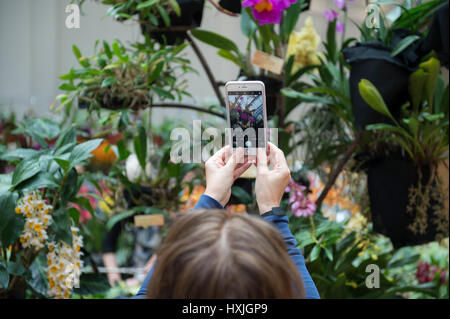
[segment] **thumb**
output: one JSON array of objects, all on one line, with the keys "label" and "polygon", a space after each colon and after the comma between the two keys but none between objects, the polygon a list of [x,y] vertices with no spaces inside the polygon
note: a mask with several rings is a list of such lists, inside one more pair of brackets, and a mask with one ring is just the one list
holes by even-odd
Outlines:
[{"label": "thumb", "polygon": [[238,148],[236,149],[235,149],[231,157],[226,164],[226,167],[228,167],[234,170],[239,163],[244,163],[244,149],[242,148]]},{"label": "thumb", "polygon": [[267,156],[265,148],[258,148],[257,151],[257,171],[259,172],[265,170],[269,169],[268,168]]}]

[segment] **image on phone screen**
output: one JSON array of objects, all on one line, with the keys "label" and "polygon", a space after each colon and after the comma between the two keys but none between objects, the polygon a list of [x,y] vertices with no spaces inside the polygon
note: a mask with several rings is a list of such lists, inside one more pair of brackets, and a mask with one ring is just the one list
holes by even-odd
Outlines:
[{"label": "image on phone screen", "polygon": [[[237,147],[252,148],[265,147],[264,128],[264,112],[262,91],[229,91],[228,94],[230,113],[230,125],[233,132],[233,148]],[[244,134],[236,134],[236,128],[241,128]]]}]

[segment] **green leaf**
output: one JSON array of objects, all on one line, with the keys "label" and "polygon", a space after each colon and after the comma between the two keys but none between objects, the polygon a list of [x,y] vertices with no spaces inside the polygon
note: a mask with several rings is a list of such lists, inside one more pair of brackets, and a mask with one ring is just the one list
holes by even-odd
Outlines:
[{"label": "green leaf", "polygon": [[12,185],[15,186],[24,181],[38,174],[41,169],[41,163],[36,159],[29,159],[25,160],[22,160],[16,167],[13,174],[12,179]]},{"label": "green leaf", "polygon": [[333,257],[332,252],[330,249],[331,248],[324,247],[324,252],[325,250],[326,255],[330,261],[333,261]]},{"label": "green leaf", "polygon": [[176,0],[169,0],[169,2],[173,10],[177,16],[181,16],[181,10],[180,6]]},{"label": "green leaf", "polygon": [[161,5],[157,5],[157,8],[166,26],[166,27],[170,27],[171,23],[170,19],[166,11]]},{"label": "green leaf", "polygon": [[440,64],[439,60],[433,57],[426,61],[424,62],[419,65],[419,67],[425,70],[428,74],[427,80],[425,84],[425,92],[427,97],[428,103],[430,110],[432,109],[434,96],[437,85],[438,76],[440,71]]},{"label": "green leaf", "polygon": [[80,211],[77,209],[73,207],[69,207],[71,208],[68,208],[68,213],[70,217],[71,217],[75,224],[77,224],[79,223]]},{"label": "green leaf", "polygon": [[125,142],[122,140],[120,140],[117,145],[118,149],[119,156],[119,160],[123,160],[127,159],[131,152],[126,149]]},{"label": "green leaf", "polygon": [[336,63],[337,59],[337,55],[338,49],[337,51],[336,36],[336,24],[337,20],[336,19],[334,20],[328,24],[327,33],[327,42],[325,46],[327,50],[329,59],[334,63]]},{"label": "green leaf", "polygon": [[376,87],[368,80],[363,79],[359,82],[358,86],[360,94],[364,100],[371,108],[380,113],[390,118],[395,122],[394,118],[390,112],[383,99]]},{"label": "green leaf", "polygon": [[94,215],[94,209],[93,209],[89,200],[87,197],[83,197],[81,196],[76,198],[75,203],[79,205],[83,208],[87,210],[92,214],[90,215]]},{"label": "green leaf", "polygon": [[25,274],[27,270],[20,264],[16,262],[10,261],[7,264],[7,269],[9,273],[18,276],[22,276]]},{"label": "green leaf", "polygon": [[108,58],[109,59],[113,58],[112,57],[112,53],[109,45],[104,39],[103,41],[103,45],[104,51],[106,55]]},{"label": "green leaf", "polygon": [[75,167],[74,166],[79,164],[90,157],[91,157],[91,152],[95,150],[101,143],[103,139],[93,139],[75,146],[71,154],[70,155],[69,160],[71,164],[71,167]]},{"label": "green leaf", "polygon": [[113,84],[115,84],[117,82],[115,77],[109,77],[105,78],[102,82],[101,86],[102,88],[110,86]]},{"label": "green leaf", "polygon": [[82,55],[78,47],[74,44],[73,46],[72,44],[72,50],[75,55],[78,59],[82,57]]},{"label": "green leaf", "polygon": [[59,184],[52,174],[49,174],[51,173],[45,171],[41,171],[36,175],[29,179],[15,186],[14,189],[19,189],[23,192],[28,192],[34,190],[41,189],[39,188],[57,189],[59,188]]},{"label": "green leaf", "polygon": [[319,257],[321,248],[320,246],[316,244],[313,248],[310,254],[309,259],[310,257],[310,262],[313,262],[314,261]]},{"label": "green leaf", "polygon": [[138,136],[134,137],[134,147],[139,163],[143,170],[145,170],[147,155],[147,135],[145,129],[143,125],[138,126]]},{"label": "green leaf", "polygon": [[149,82],[153,82],[160,77],[160,75],[164,67],[164,61],[162,61],[158,63],[152,72],[151,76],[150,74]]},{"label": "green leaf", "polygon": [[246,10],[242,10],[241,13],[241,30],[244,35],[248,38],[253,36],[257,29],[257,25],[249,15]]},{"label": "green leaf", "polygon": [[61,240],[72,246],[72,239],[71,224],[70,217],[66,209],[60,208],[53,213],[53,221],[50,226],[56,234],[57,239]]},{"label": "green leaf", "polygon": [[16,202],[18,197],[17,193],[14,193],[9,192],[1,194],[0,195],[0,232],[5,228],[8,223],[12,218],[15,214],[15,210]]},{"label": "green leaf", "polygon": [[71,164],[70,161],[60,158],[54,158],[55,162],[66,172],[71,168]]},{"label": "green leaf", "polygon": [[239,54],[239,50],[237,46],[234,42],[223,36],[213,32],[204,30],[194,29],[192,30],[191,31],[192,35],[197,39],[205,43],[215,47],[219,49],[221,49],[229,51],[233,51]]},{"label": "green leaf", "polygon": [[152,90],[161,97],[170,98],[168,99],[174,100],[175,98],[170,92],[161,88],[157,86],[151,86],[150,89]]},{"label": "green leaf", "polygon": [[149,1],[142,2],[138,4],[137,9],[138,10],[140,10],[146,8],[155,4],[159,2],[161,0],[147,0]]},{"label": "green leaf", "polygon": [[55,143],[54,149],[58,149],[68,144],[75,143],[76,141],[76,130],[74,127],[70,127],[70,128],[62,132]]},{"label": "green leaf", "polygon": [[[8,192],[12,185],[11,184],[13,172],[8,174],[0,174],[0,195],[2,195],[7,192]],[[1,218],[0,220],[2,220]]]},{"label": "green leaf", "polygon": [[74,288],[73,293],[80,295],[90,295],[101,294],[107,292],[111,287],[108,282],[107,277],[103,274],[95,274],[83,273],[80,277],[80,284],[79,288]]},{"label": "green leaf", "polygon": [[[4,222],[3,229],[0,233],[0,239],[3,246],[3,247],[7,247],[15,243],[18,239],[24,227],[25,222],[23,217],[16,214],[13,214],[10,218],[8,222]],[[2,222],[3,224],[3,219]]]},{"label": "green leaf", "polygon": [[402,39],[391,52],[391,57],[394,57],[400,53],[408,47],[413,43],[419,39],[420,39],[420,37],[416,35],[411,35]]},{"label": "green leaf", "polygon": [[281,90],[281,93],[287,97],[295,99],[299,99],[303,102],[305,102],[323,104],[334,105],[333,101],[330,100],[324,97],[318,96],[311,94],[307,94],[299,92],[296,91],[290,88],[286,88]]},{"label": "green leaf", "polygon": [[413,106],[413,109],[417,112],[419,111],[419,107],[424,98],[425,90],[425,84],[429,75],[423,69],[419,69],[414,72],[409,76],[408,83],[408,88],[409,94],[411,98]]},{"label": "green leaf", "polygon": [[244,66],[237,56],[235,56],[231,51],[223,50],[222,49],[217,52],[217,54],[220,56],[226,59],[231,61],[236,64],[236,65],[242,69],[244,68]]},{"label": "green leaf", "polygon": [[9,274],[7,270],[7,269],[3,263],[0,263],[0,288],[5,289],[8,287],[9,283]]},{"label": "green leaf", "polygon": [[388,269],[392,269],[398,267],[402,267],[411,264],[416,264],[419,259],[420,259],[420,255],[410,255],[412,256],[407,256],[402,258],[394,259],[393,259],[388,263],[387,267]]},{"label": "green leaf", "polygon": [[37,258],[34,261],[30,268],[30,277],[25,277],[27,283],[33,290],[39,294],[44,298],[46,297],[48,298],[47,294],[48,290],[48,281],[47,276],[45,272],[45,268],[47,267],[45,254],[39,254]]},{"label": "green leaf", "polygon": [[25,159],[37,154],[38,152],[37,150],[31,149],[20,148],[15,150],[6,153],[1,156],[0,155],[0,159],[8,161],[11,161],[19,159]]},{"label": "green leaf", "polygon": [[298,0],[293,4],[286,10],[286,14],[282,20],[281,29],[282,34],[286,36],[289,36],[294,29],[297,23],[304,4],[304,0]]},{"label": "green leaf", "polygon": [[133,210],[129,210],[115,215],[111,218],[110,218],[106,224],[106,227],[107,231],[111,230],[114,225],[118,222],[131,216],[135,214],[136,212]]},{"label": "green leaf", "polygon": [[238,186],[232,186],[231,191],[232,195],[233,195],[237,198],[242,201],[243,204],[250,204],[252,201],[252,196],[245,191],[242,187]]}]

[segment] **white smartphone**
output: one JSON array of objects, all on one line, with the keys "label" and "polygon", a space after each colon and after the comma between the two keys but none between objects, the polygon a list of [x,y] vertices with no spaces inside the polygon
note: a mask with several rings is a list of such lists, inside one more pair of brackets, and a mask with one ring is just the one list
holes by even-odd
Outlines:
[{"label": "white smartphone", "polygon": [[225,84],[226,94],[226,103],[228,128],[231,128],[231,134],[228,134],[228,143],[232,148],[243,147],[247,154],[256,154],[256,148],[265,148],[267,151],[267,124],[265,87],[263,82],[259,81],[230,81]]}]

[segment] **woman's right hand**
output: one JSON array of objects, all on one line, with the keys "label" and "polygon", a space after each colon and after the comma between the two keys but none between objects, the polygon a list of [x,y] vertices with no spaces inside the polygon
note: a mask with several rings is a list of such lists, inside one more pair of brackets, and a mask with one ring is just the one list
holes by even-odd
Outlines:
[{"label": "woman's right hand", "polygon": [[268,141],[268,147],[269,155],[266,154],[266,150],[262,148],[258,148],[257,155],[257,173],[255,187],[256,198],[261,215],[269,211],[274,207],[279,207],[286,188],[291,178],[289,169],[283,151]]}]

